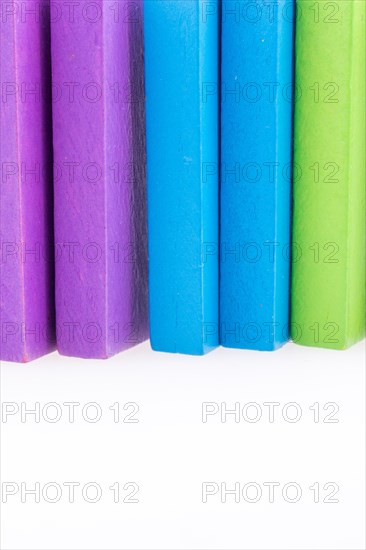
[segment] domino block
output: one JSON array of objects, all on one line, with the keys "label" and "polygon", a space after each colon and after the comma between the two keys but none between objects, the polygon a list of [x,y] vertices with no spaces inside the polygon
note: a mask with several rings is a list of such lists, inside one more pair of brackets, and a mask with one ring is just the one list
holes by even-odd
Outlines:
[{"label": "domino block", "polygon": [[26,362],[51,352],[55,347],[53,240],[52,152],[51,75],[50,61],[49,0],[29,0],[25,2],[1,2],[0,26],[1,36],[1,79],[2,87],[1,110],[1,175],[0,228],[1,250],[0,274],[1,284],[0,325],[0,358],[7,361]]},{"label": "domino block", "polygon": [[297,20],[296,43],[296,83],[300,93],[295,105],[295,142],[294,169],[298,174],[294,186],[292,296],[292,339],[299,344],[336,349],[346,349],[365,335],[365,151],[365,1],[356,0],[352,2],[319,2],[314,5],[305,1],[297,2],[301,16]]},{"label": "domino block", "polygon": [[199,355],[211,350],[218,344],[218,82],[218,53],[219,3],[187,0],[151,0],[144,3],[146,104],[147,130],[147,157],[150,333],[152,349],[159,351]]},{"label": "domino block", "polygon": [[81,3],[76,6],[71,17],[69,10],[52,19],[52,60],[54,105],[53,128],[55,164],[55,238],[57,250],[56,267],[56,306],[58,337],[58,349],[61,354],[89,358],[107,358],[148,338],[147,289],[147,252],[144,115],[142,2],[117,2],[99,0],[88,5]]},{"label": "domino block", "polygon": [[294,1],[282,0],[276,3],[224,0],[222,4],[222,60],[221,127],[220,298],[220,343],[226,347],[271,351],[288,341],[289,319],[290,227],[292,147],[292,90]]}]

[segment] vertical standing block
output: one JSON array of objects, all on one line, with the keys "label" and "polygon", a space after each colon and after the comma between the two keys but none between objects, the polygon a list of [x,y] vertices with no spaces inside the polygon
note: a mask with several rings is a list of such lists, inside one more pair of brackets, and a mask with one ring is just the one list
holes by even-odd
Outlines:
[{"label": "vertical standing block", "polygon": [[147,270],[146,221],[144,167],[145,158],[144,125],[142,7],[140,2],[99,0],[95,2],[75,4],[71,13],[65,4],[52,19],[52,56],[54,103],[55,207],[56,271],[56,300],[58,347],[61,354],[85,357],[105,358],[148,338],[147,306]]},{"label": "vertical standing block", "polygon": [[203,354],[218,344],[218,164],[218,2],[182,0],[150,0],[144,2],[145,58],[147,125],[147,168],[149,247],[149,280],[151,344],[154,350],[192,354]]},{"label": "vertical standing block", "polygon": [[1,251],[0,274],[1,282],[0,329],[0,359],[25,362],[54,350],[54,286],[52,249],[53,245],[52,198],[52,146],[51,83],[48,0],[29,0],[23,3],[9,1],[1,3],[1,80],[2,86],[1,109],[1,194],[0,208],[1,228]]},{"label": "vertical standing block", "polygon": [[290,214],[291,168],[293,43],[294,11],[293,1],[281,0],[277,2],[224,0],[222,6],[222,78],[221,101],[221,181],[220,312],[221,342],[223,346],[260,350],[273,350],[287,341],[289,320]]},{"label": "vertical standing block", "polygon": [[331,348],[346,348],[364,336],[365,330],[365,113],[365,0],[341,1],[334,2],[321,1],[314,4],[304,1],[298,1],[299,14],[296,35],[296,79],[299,92],[295,110],[295,169],[298,174],[294,188],[294,199],[292,303],[292,325],[293,339],[301,344]]}]

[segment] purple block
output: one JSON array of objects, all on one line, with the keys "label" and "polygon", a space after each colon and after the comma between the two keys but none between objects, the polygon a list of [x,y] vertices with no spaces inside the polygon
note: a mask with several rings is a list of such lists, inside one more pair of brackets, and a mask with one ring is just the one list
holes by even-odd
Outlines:
[{"label": "purple block", "polygon": [[2,1],[0,5],[1,57],[0,79],[1,83],[1,175],[0,228],[1,250],[0,273],[1,290],[0,311],[0,358],[4,360],[26,362],[50,352],[55,348],[53,252],[52,143],[51,85],[49,15],[49,0],[27,0],[27,2]]},{"label": "purple block", "polygon": [[75,4],[72,11],[63,3],[58,3],[58,10],[51,16],[53,92],[53,122],[55,178],[56,306],[58,351],[62,354],[90,358],[106,358],[148,338],[146,217],[142,8],[140,2],[99,0],[91,2]]}]

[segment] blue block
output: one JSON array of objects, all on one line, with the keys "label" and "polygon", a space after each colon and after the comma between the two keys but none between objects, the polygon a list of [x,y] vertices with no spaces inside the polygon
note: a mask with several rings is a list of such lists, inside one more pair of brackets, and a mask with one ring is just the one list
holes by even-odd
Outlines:
[{"label": "blue block", "polygon": [[291,194],[292,119],[294,0],[280,0],[276,2],[245,0],[222,0],[222,77],[221,100],[221,212],[220,259],[220,343],[227,347],[270,351],[279,347],[287,341],[289,336],[290,207]]},{"label": "blue block", "polygon": [[219,22],[219,5],[217,1],[191,0],[144,0],[146,107],[147,141],[148,250],[149,254],[149,293],[151,345],[154,350],[199,355],[208,351],[218,345],[218,317],[219,309],[218,286],[218,209],[219,193],[218,189],[219,117],[218,80],[219,52],[218,40]]}]

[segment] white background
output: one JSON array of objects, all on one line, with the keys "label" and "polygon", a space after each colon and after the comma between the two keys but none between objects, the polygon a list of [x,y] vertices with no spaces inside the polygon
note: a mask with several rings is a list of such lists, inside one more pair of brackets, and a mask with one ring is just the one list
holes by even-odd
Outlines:
[{"label": "white background", "polygon": [[[218,349],[204,357],[186,357],[152,352],[146,343],[106,361],[87,361],[63,357],[55,353],[27,365],[3,363],[1,367],[1,395],[3,407],[19,407],[19,412],[1,419],[1,477],[4,499],[4,483],[14,482],[20,488],[1,505],[1,549],[22,549],[210,549],[353,550],[365,548],[365,341],[345,352],[306,348],[290,344],[274,353]],[[255,423],[229,414],[222,423],[219,412],[202,421],[202,402],[224,403],[231,409],[237,401],[241,408],[254,401],[263,416]],[[258,483],[263,494],[257,503],[247,501],[254,496],[250,489],[247,500],[228,494],[226,503],[222,503],[220,490],[202,503],[203,482],[226,483],[228,490],[240,482],[240,490],[248,483]],[[21,503],[21,482],[30,489],[37,481],[42,489],[46,483],[57,483],[63,490],[59,502],[51,503],[42,497],[39,504],[31,494]],[[90,503],[83,498],[81,489],[89,482],[97,483],[103,493],[98,503]],[[297,503],[287,502],[282,495],[284,484],[296,482],[303,492]],[[127,481],[139,484],[138,503],[122,502],[131,489],[122,490]],[[40,423],[31,415],[21,418],[22,401],[31,409],[38,401],[41,410]],[[338,484],[337,503],[323,503],[324,498],[332,491],[322,489],[328,481]],[[123,411],[123,405],[130,402],[138,403],[139,410],[133,417],[138,423],[122,422],[133,407]],[[336,423],[323,422],[332,409],[322,410],[327,403],[337,403]],[[294,417],[296,409],[285,405],[295,401],[302,415],[298,422],[285,421],[283,414]],[[121,484],[121,502],[115,504],[110,486],[117,482]],[[57,423],[48,420],[56,414],[56,407],[42,408],[49,402],[56,402],[63,414]],[[95,401],[103,415],[98,422],[87,422],[98,410],[84,405]],[[69,503],[69,491],[63,482],[77,482],[74,503]],[[78,402],[73,423],[69,422],[69,409],[64,402]],[[266,482],[279,482],[271,504]],[[114,412],[108,407],[120,402],[120,422],[114,422]],[[264,402],[276,402],[274,421],[269,422],[269,408]],[[314,503],[314,492],[308,488],[319,482],[320,502]],[[314,422],[314,411],[308,408],[319,402],[320,422]],[[255,417],[256,409],[249,406],[243,413]],[[55,489],[51,487],[46,497],[52,499]],[[287,496],[294,498],[291,487]],[[88,498],[94,497],[92,486]]]}]

